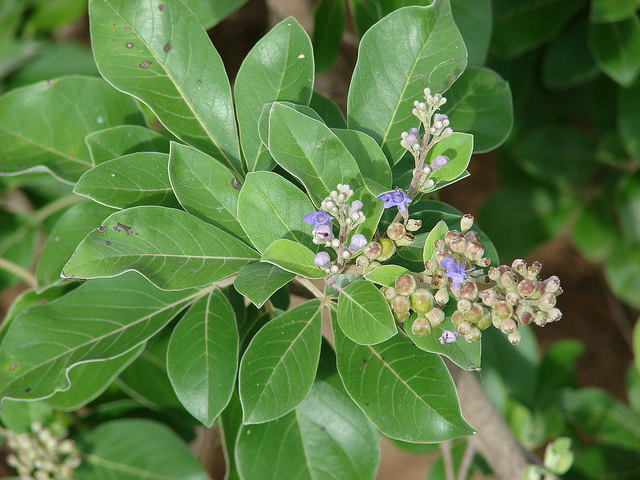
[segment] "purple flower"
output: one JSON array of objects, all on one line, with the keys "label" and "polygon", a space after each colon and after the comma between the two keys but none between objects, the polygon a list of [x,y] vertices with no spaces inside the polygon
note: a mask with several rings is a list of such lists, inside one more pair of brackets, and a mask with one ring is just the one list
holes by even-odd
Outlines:
[{"label": "purple flower", "polygon": [[365,236],[361,234],[356,234],[352,236],[349,247],[349,251],[356,252],[360,250],[366,246],[368,242]]},{"label": "purple flower", "polygon": [[443,268],[447,269],[446,276],[452,279],[452,288],[459,288],[463,281],[467,278],[467,274],[463,267],[455,262],[455,260],[451,257],[446,257],[440,261]]},{"label": "purple flower", "polygon": [[322,225],[331,225],[333,217],[323,210],[314,211],[304,216],[303,219],[304,222],[310,224],[314,223],[314,228],[317,228]]},{"label": "purple flower", "polygon": [[414,127],[410,129],[409,128],[408,134],[417,137],[419,136],[419,129],[415,127]]},{"label": "purple flower", "polygon": [[355,213],[359,212],[362,208],[364,203],[359,200],[354,200],[351,204],[350,211],[351,213]]},{"label": "purple flower", "polygon": [[449,157],[448,157],[444,155],[438,155],[431,161],[430,166],[432,170],[436,170],[443,167],[449,163]]},{"label": "purple flower", "polygon": [[317,266],[322,268],[326,268],[329,267],[331,261],[328,253],[323,251],[324,252],[319,252],[315,257],[314,261]]},{"label": "purple flower", "polygon": [[385,201],[384,208],[387,209],[392,207],[397,206],[400,211],[406,211],[409,205],[412,201],[401,189],[397,188],[393,191],[384,193],[378,196],[379,199]]},{"label": "purple flower", "polygon": [[460,336],[460,332],[454,331],[444,330],[442,334],[439,338],[439,342],[442,344],[455,342]]},{"label": "purple flower", "polygon": [[331,226],[323,224],[313,230],[313,234],[316,239],[320,241],[330,241],[334,239],[334,235],[332,231]]}]

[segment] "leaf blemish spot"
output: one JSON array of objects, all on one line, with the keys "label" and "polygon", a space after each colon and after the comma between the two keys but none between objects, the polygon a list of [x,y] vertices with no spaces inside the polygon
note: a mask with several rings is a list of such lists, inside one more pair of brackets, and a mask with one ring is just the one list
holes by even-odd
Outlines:
[{"label": "leaf blemish spot", "polygon": [[198,79],[197,82],[198,85],[201,85],[202,84],[202,80],[200,79]]},{"label": "leaf blemish spot", "polygon": [[163,49],[167,54],[172,48],[171,42],[167,42],[164,46]]},{"label": "leaf blemish spot", "polygon": [[147,60],[145,60],[141,62],[139,66],[143,69],[147,69],[151,64],[151,62]]},{"label": "leaf blemish spot", "polygon": [[28,393],[32,390],[30,389],[32,388],[28,387],[26,388],[25,389],[25,393]]},{"label": "leaf blemish spot", "polygon": [[132,234],[132,229],[131,227],[118,222],[117,224],[113,226],[113,230],[114,230],[118,232],[124,232],[128,235]]},{"label": "leaf blemish spot", "polygon": [[106,241],[105,242],[106,246],[110,246],[111,244],[112,243],[108,240]]},{"label": "leaf blemish spot", "polygon": [[97,228],[97,231],[100,233],[102,233],[106,231],[106,226],[103,224],[101,225]]},{"label": "leaf blemish spot", "polygon": [[126,48],[130,49],[133,48],[134,44],[130,42],[125,44]]},{"label": "leaf blemish spot", "polygon": [[164,11],[164,4],[160,4],[159,3],[158,8],[160,11]]},{"label": "leaf blemish spot", "polygon": [[16,369],[17,368],[17,364],[14,363],[9,366],[9,371],[12,371]]},{"label": "leaf blemish spot", "polygon": [[300,59],[304,59],[305,57],[305,55],[303,54],[301,54],[296,58]]}]

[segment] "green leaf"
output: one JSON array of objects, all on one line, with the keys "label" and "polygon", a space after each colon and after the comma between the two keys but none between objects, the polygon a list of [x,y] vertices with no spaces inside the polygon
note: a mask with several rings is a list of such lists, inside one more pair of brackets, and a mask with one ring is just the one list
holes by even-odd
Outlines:
[{"label": "green leaf", "polygon": [[632,342],[633,346],[634,362],[639,374],[640,372],[640,321],[636,321],[636,324],[634,325]]},{"label": "green leaf", "polygon": [[122,371],[128,367],[144,350],[145,345],[141,345],[118,357],[97,362],[83,363],[71,367],[68,373],[70,388],[64,391],[58,391],[52,396],[46,399],[46,403],[54,408],[69,411],[76,410],[93,400],[106,390]]},{"label": "green leaf", "polygon": [[177,199],[185,210],[193,215],[226,231],[243,240],[249,240],[238,220],[238,200],[239,192],[233,185],[234,176],[228,169],[207,155],[194,148],[176,143],[172,143],[169,164],[169,178]]},{"label": "green leaf", "polygon": [[590,24],[589,33],[589,46],[599,68],[603,72],[619,84],[626,87],[630,86],[637,77],[640,70],[640,22],[635,15],[627,19],[616,23]]},{"label": "green leaf", "polygon": [[101,204],[116,208],[125,208],[143,205],[160,205],[172,207],[177,207],[178,203],[170,184],[168,172],[168,162],[169,158],[167,154],[151,152],[141,152],[127,155],[102,163],[84,173],[74,188],[74,193],[85,196]]},{"label": "green leaf", "polygon": [[451,0],[451,6],[454,20],[462,36],[468,52],[468,66],[479,67],[484,65],[488,53],[492,30],[492,4],[491,0],[479,0],[474,1],[464,0]]},{"label": "green leaf", "polygon": [[333,331],[335,336],[338,372],[349,395],[381,432],[392,438],[414,443],[433,443],[473,433],[473,429],[467,424],[461,415],[456,390],[450,375],[441,358],[437,355],[417,350],[407,338],[399,334],[383,343],[375,345],[357,345],[342,334],[334,320]]},{"label": "green leaf", "polygon": [[29,399],[43,398],[70,387],[66,376],[69,368],[80,363],[109,359],[125,353],[154,335],[180,311],[182,303],[188,300],[190,292],[172,292],[160,291],[136,274],[130,273],[117,279],[99,279],[87,282],[63,297],[48,304],[31,308],[18,316],[11,326],[0,348],[0,371],[4,372],[0,380],[0,398]]},{"label": "green leaf", "polygon": [[164,480],[173,479],[208,480],[208,476],[203,467],[193,455],[186,444],[168,427],[153,421],[138,419],[120,419],[107,422],[83,434],[78,443],[83,454],[83,465],[73,473],[76,480],[107,480],[117,478],[121,480]]},{"label": "green leaf", "polygon": [[[640,415],[640,373],[638,369],[637,360],[639,358],[638,351],[640,346],[637,342],[633,345],[635,350],[634,355],[636,359],[636,363],[630,365],[627,371],[626,378],[627,395],[630,406],[636,415]],[[639,330],[636,325],[634,328],[634,333]]]},{"label": "green leaf", "polygon": [[634,84],[627,88],[618,88],[618,100],[617,104],[618,116],[618,125],[620,136],[628,153],[635,159],[636,163],[640,161],[640,138],[637,133],[640,131],[640,81],[636,81]]},{"label": "green leaf", "polygon": [[365,345],[378,344],[397,334],[397,328],[389,304],[378,288],[368,281],[359,280],[350,284],[341,291],[338,302],[337,317],[338,323],[345,335],[358,344]]},{"label": "green leaf", "polygon": [[259,262],[247,265],[241,268],[234,282],[234,286],[237,291],[249,299],[257,308],[261,308],[268,299],[279,289],[291,281],[295,275],[271,264]]},{"label": "green leaf", "polygon": [[[324,122],[321,116],[311,107],[304,105],[300,105],[289,102],[279,101],[281,102],[270,102],[264,105],[259,119],[258,126],[259,135],[262,142],[265,146],[268,146],[269,140],[269,123],[271,110],[274,104],[284,105],[292,109],[301,114],[321,122]],[[276,167],[275,161],[271,161],[270,168]]]},{"label": "green leaf", "polygon": [[365,184],[355,160],[341,141],[326,125],[303,114],[288,106],[278,103],[273,103],[268,113],[269,135],[267,147],[278,164],[301,181],[317,207],[339,183],[348,184],[354,189]]},{"label": "green leaf", "polygon": [[554,38],[566,23],[574,14],[582,4],[584,0],[494,0],[493,5],[494,18],[491,49],[502,56],[513,57],[520,55]]},{"label": "green leaf", "polygon": [[433,0],[352,0],[350,2],[359,37],[362,37],[367,30],[378,21],[390,13],[402,7],[413,5],[429,5]]},{"label": "green leaf", "polygon": [[591,4],[589,20],[593,23],[609,23],[624,20],[634,15],[636,10],[640,7],[640,2],[637,0],[592,0]]},{"label": "green leaf", "polygon": [[347,125],[343,115],[340,109],[333,101],[319,93],[314,91],[311,99],[310,106],[321,118],[324,123],[331,128],[346,129]]},{"label": "green leaf", "polygon": [[440,0],[427,7],[409,7],[398,10],[390,14],[371,28],[362,39],[348,97],[348,120],[349,128],[363,131],[373,137],[380,145],[393,165],[407,152],[400,146],[400,133],[418,125],[417,119],[411,113],[414,101],[422,98],[424,88],[428,86],[434,92],[445,92],[464,70],[467,56],[463,40],[453,21],[449,0]]},{"label": "green leaf", "polygon": [[623,404],[603,390],[592,388],[585,388],[572,391],[568,390],[563,393],[562,406],[571,421],[579,426],[581,430],[594,437],[600,442],[610,445],[614,445],[637,451],[640,447],[640,417],[636,415]]},{"label": "green leaf", "polygon": [[46,287],[61,281],[60,276],[64,266],[84,237],[93,229],[99,227],[104,219],[116,210],[91,202],[87,202],[73,206],[66,211],[51,230],[44,247],[36,272],[38,290],[41,291]]},{"label": "green leaf", "polygon": [[23,433],[32,433],[31,426],[33,422],[38,422],[44,426],[52,420],[52,409],[43,402],[22,401],[18,401],[6,399],[3,403],[0,413],[0,417],[3,425],[14,433],[18,434]]},{"label": "green leaf", "polygon": [[230,402],[220,416],[219,425],[221,435],[223,439],[223,446],[226,470],[224,480],[240,480],[235,457],[235,447],[238,434],[242,426],[242,408],[236,388],[233,392]]},{"label": "green leaf", "polygon": [[574,244],[582,254],[591,261],[596,262],[601,262],[605,260],[613,249],[618,238],[617,232],[617,228],[614,222],[614,217],[610,201],[605,197],[601,196],[594,199],[588,204],[584,208],[579,214],[575,222],[572,234],[572,239]]},{"label": "green leaf", "polygon": [[455,131],[460,131],[473,134],[474,152],[479,154],[496,148],[504,142],[510,133],[513,123],[513,108],[510,88],[508,83],[497,73],[487,68],[468,68],[447,93],[447,103],[442,111],[450,116],[451,124]]},{"label": "green leaf", "polygon": [[140,0],[90,0],[91,39],[94,55],[101,74],[117,88],[141,100],[148,105],[162,123],[180,139],[204,151],[228,166],[238,177],[242,170],[230,86],[222,61],[197,19],[183,3],[177,0],[167,0],[161,4]]},{"label": "green leaf", "polygon": [[338,55],[342,37],[344,32],[346,19],[345,4],[344,0],[320,0],[316,6],[314,14],[313,36],[312,40],[315,57],[315,64],[318,72],[322,72],[331,66],[334,62]]},{"label": "green leaf", "polygon": [[315,265],[314,261],[315,257],[315,253],[303,245],[293,241],[285,239],[280,239],[272,243],[264,252],[261,261],[271,263],[289,272],[301,275],[308,278],[318,279],[323,278],[327,275],[324,270]]},{"label": "green leaf", "polygon": [[150,152],[169,153],[169,141],[161,135],[148,128],[131,125],[122,125],[90,133],[85,140],[88,147],[94,164],[96,165],[112,159],[133,153],[140,152]]},{"label": "green leaf", "polygon": [[449,228],[447,224],[444,220],[440,220],[433,228],[429,233],[424,243],[423,256],[423,261],[426,262],[432,259],[436,251],[435,241],[439,239],[444,241],[444,237],[449,230]]},{"label": "green leaf", "polygon": [[640,246],[630,246],[618,241],[604,267],[605,276],[608,284],[617,297],[636,308],[640,308],[640,299],[637,292],[640,291]]},{"label": "green leaf", "polygon": [[356,130],[340,129],[332,129],[332,131],[346,147],[356,161],[364,179],[369,179],[384,187],[391,188],[392,184],[392,179],[391,170],[388,162],[384,154],[374,139],[362,132]]},{"label": "green leaf", "polygon": [[184,0],[184,2],[196,16],[202,25],[208,30],[217,24],[235,10],[242,6],[247,0]]},{"label": "green leaf", "polygon": [[469,343],[461,337],[458,341],[447,344],[441,344],[439,339],[445,330],[453,331],[457,330],[449,318],[438,328],[433,328],[430,334],[422,337],[418,337],[414,335],[411,328],[415,317],[412,316],[404,322],[404,330],[415,345],[423,351],[444,355],[463,369],[474,371],[480,367],[481,361],[481,342]]},{"label": "green leaf", "polygon": [[440,183],[449,182],[454,180],[464,173],[469,164],[474,147],[474,136],[469,134],[459,133],[453,133],[453,134],[441,140],[427,152],[425,164],[430,164],[433,159],[439,155],[444,155],[449,158],[449,162],[443,167],[433,170],[429,178],[435,182],[434,190],[439,189]]},{"label": "green leaf", "polygon": [[318,382],[313,387],[309,395],[297,410],[273,422],[257,425],[243,425],[238,437],[236,452],[236,459],[242,478],[269,480],[292,478],[303,480],[328,479],[373,480],[380,459],[379,442],[375,430],[367,419],[340,390],[326,382]]},{"label": "green leaf", "polygon": [[238,331],[233,310],[228,300],[220,290],[216,289],[193,305],[185,314],[176,326],[172,334],[167,353],[167,371],[172,384],[180,401],[189,412],[209,428],[228,403],[234,389],[238,364],[239,342]]},{"label": "green leaf", "polygon": [[247,177],[239,196],[238,203],[238,218],[242,227],[255,247],[262,253],[275,241],[281,239],[290,239],[316,250],[317,246],[312,241],[312,235],[313,225],[304,222],[303,217],[315,209],[306,195],[297,187],[276,173],[268,172],[250,172]]},{"label": "green leaf", "polygon": [[[2,156],[0,169],[2,173],[15,174],[43,167],[64,181],[75,182],[83,172],[92,166],[92,161],[87,147],[84,142],[85,136],[91,132],[124,123],[145,125],[144,117],[134,100],[116,91],[101,79],[85,77],[64,77],[59,79],[42,82],[10,92],[0,98],[0,149]],[[30,105],[38,105],[31,109]]]},{"label": "green leaf", "polygon": [[100,227],[89,234],[82,242],[63,270],[63,276],[69,278],[113,277],[130,270],[136,270],[162,289],[176,290],[210,284],[234,274],[243,266],[256,260],[259,255],[235,237],[180,210],[153,206],[143,206],[120,211],[108,217]]},{"label": "green leaf", "polygon": [[322,335],[322,306],[319,300],[311,300],[275,318],[265,325],[253,338],[242,358],[239,374],[239,391],[243,409],[243,423],[263,423],[279,418],[292,410],[304,400],[312,387],[318,365]]},{"label": "green leaf", "polygon": [[289,17],[278,24],[257,43],[247,55],[237,73],[234,89],[241,143],[248,171],[269,170],[274,162],[260,139],[258,131],[258,123],[264,104],[275,101],[287,101],[297,104],[308,105],[312,95],[314,74],[314,60],[311,42],[305,31],[293,17]]},{"label": "green leaf", "polygon": [[[542,66],[542,76],[544,85],[549,88],[558,90],[567,89],[579,86],[593,79],[599,74],[599,70],[588,48],[588,24],[583,21],[569,28],[555,41],[549,47],[544,55]],[[571,61],[566,60],[571,57]]]},{"label": "green leaf", "polygon": [[398,276],[409,273],[411,272],[404,267],[396,265],[382,265],[377,267],[368,273],[364,275],[364,278],[374,283],[385,286],[393,287]]}]

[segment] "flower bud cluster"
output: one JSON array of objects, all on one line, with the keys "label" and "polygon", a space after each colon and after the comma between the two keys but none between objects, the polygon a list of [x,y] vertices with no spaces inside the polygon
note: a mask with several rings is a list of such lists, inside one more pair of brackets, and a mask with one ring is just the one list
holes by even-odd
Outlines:
[{"label": "flower bud cluster", "polygon": [[477,234],[469,229],[473,226],[473,216],[466,215],[461,218],[461,230],[449,230],[442,239],[435,240],[436,250],[432,259],[427,261],[421,279],[435,291],[434,298],[438,306],[447,305],[451,295],[456,302],[456,310],[452,315],[451,320],[458,331],[469,343],[480,340],[482,330],[493,325],[507,335],[510,343],[518,344],[521,336],[518,327],[533,322],[540,326],[560,319],[562,315],[559,309],[555,307],[557,297],[562,291],[557,277],[551,277],[543,282],[537,278],[542,265],[535,261],[530,267],[522,260],[516,260],[511,267],[505,266],[491,267],[485,275],[484,268],[489,266],[489,259],[483,256],[485,249]]},{"label": "flower bud cluster", "polygon": [[8,432],[7,443],[12,452],[7,457],[7,463],[17,470],[18,476],[21,480],[71,480],[75,469],[80,465],[81,459],[73,441],[65,438],[66,434],[55,435],[48,429],[35,422],[31,426],[31,432],[18,434]]}]

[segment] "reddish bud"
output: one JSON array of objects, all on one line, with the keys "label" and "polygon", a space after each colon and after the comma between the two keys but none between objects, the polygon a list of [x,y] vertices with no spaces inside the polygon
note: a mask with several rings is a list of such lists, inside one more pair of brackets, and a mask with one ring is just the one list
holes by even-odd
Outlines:
[{"label": "reddish bud", "polygon": [[422,316],[418,316],[414,321],[411,328],[414,335],[420,337],[427,335],[431,332],[431,326],[429,322],[426,318]]},{"label": "reddish bud", "polygon": [[404,295],[410,295],[415,291],[417,287],[417,283],[415,279],[412,275],[408,274],[402,274],[396,278],[395,287],[399,294]]},{"label": "reddish bud", "polygon": [[377,242],[373,241],[375,242],[370,242],[365,248],[363,252],[364,255],[368,258],[372,260],[373,260],[377,259],[380,255],[382,250],[381,245]]},{"label": "reddish bud", "polygon": [[386,286],[385,286],[381,288],[381,291],[383,295],[389,302],[398,295],[398,293],[395,288]]},{"label": "reddish bud", "polygon": [[396,313],[405,313],[409,311],[410,307],[410,302],[408,297],[402,295],[398,295],[393,298],[391,302],[391,306],[392,310]]},{"label": "reddish bud", "polygon": [[536,288],[536,284],[531,280],[523,280],[518,283],[517,287],[517,291],[520,296],[526,298],[531,296],[535,292]]},{"label": "reddish bud", "polygon": [[466,281],[462,283],[460,288],[460,292],[459,296],[464,299],[475,300],[478,294],[478,290],[476,284],[470,281]]},{"label": "reddish bud", "polygon": [[498,317],[502,320],[505,320],[511,317],[513,313],[513,309],[511,305],[505,301],[499,301],[494,305],[493,310]]},{"label": "reddish bud", "polygon": [[468,333],[464,335],[467,342],[472,343],[478,342],[481,338],[481,333],[480,329],[474,326],[471,329]]},{"label": "reddish bud", "polygon": [[449,249],[455,253],[462,254],[464,253],[467,246],[467,243],[464,237],[457,237],[451,241],[449,245]]},{"label": "reddish bud", "polygon": [[480,260],[484,254],[484,247],[481,243],[477,242],[470,242],[467,246],[465,251],[465,255],[470,261],[474,262]]}]

